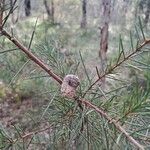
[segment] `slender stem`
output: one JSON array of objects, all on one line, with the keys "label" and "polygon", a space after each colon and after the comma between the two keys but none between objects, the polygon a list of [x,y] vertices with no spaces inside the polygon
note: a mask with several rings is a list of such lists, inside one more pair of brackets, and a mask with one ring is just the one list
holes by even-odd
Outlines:
[{"label": "slender stem", "polygon": [[36,131],[31,132],[22,136],[23,139],[29,137],[38,133],[40,133],[50,129],[51,128],[53,127],[51,126],[47,127]]},{"label": "slender stem", "polygon": [[[32,136],[39,133],[43,132],[52,128],[52,126],[47,126],[49,127],[45,127],[45,128],[34,131],[27,133],[23,135],[20,135],[21,139],[27,139]],[[18,139],[14,139],[13,141],[10,141],[10,143],[15,143],[20,139],[16,138]]]},{"label": "slender stem", "polygon": [[4,0],[1,0],[0,5],[0,30],[2,30],[3,18],[4,5]]}]

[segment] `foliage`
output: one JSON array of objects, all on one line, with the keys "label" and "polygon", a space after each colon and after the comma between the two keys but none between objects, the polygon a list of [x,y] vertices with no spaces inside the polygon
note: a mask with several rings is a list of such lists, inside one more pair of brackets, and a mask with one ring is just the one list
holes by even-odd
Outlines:
[{"label": "foliage", "polygon": [[[76,74],[80,77],[81,83],[78,89],[78,95],[88,100],[106,111],[112,119],[116,119],[124,128],[124,129],[147,149],[149,149],[150,128],[149,125],[150,117],[149,113],[150,107],[150,67],[149,63],[150,49],[149,44],[147,44],[139,50],[135,49],[144,41],[148,39],[140,19],[134,30],[128,34],[120,36],[118,42],[111,43],[116,50],[115,55],[111,56],[114,52],[109,53],[108,65],[106,71],[106,84],[105,91],[100,85],[99,79],[95,86],[89,89],[96,79],[102,76],[96,68],[98,64],[96,53],[92,51],[97,48],[98,36],[97,30],[90,27],[84,30],[73,28],[69,28],[57,25],[50,25],[47,21],[39,23],[31,24],[29,19],[24,22],[19,24],[14,30],[14,35],[18,37],[25,46],[29,47],[32,52],[41,59],[57,73],[61,78],[68,74]],[[1,43],[3,46],[0,52],[0,61],[2,65],[0,72],[0,77],[8,86],[12,90],[11,94],[19,95],[13,99],[17,100],[19,96],[20,103],[24,104],[24,102],[29,100],[32,106],[24,106],[26,111],[20,113],[19,116],[15,116],[12,120],[18,119],[7,126],[3,121],[0,125],[0,149],[88,149],[92,149],[96,150],[101,149],[136,149],[123,134],[118,131],[116,127],[102,116],[91,109],[84,107],[83,111],[79,108],[77,103],[61,96],[59,88],[48,75],[31,61],[18,49],[8,41],[2,37]],[[4,87],[0,91],[1,97],[12,103],[10,95],[5,96]],[[25,39],[24,34],[19,30],[25,28],[28,31]],[[132,58],[127,56],[133,53]],[[4,101],[0,104],[3,108]],[[24,25],[27,21],[30,23]],[[114,65],[116,68],[112,69]]]}]

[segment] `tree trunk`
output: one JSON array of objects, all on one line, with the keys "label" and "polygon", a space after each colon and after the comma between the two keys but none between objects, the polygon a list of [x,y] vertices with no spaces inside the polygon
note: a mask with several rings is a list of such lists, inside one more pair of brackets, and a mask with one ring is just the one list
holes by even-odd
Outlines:
[{"label": "tree trunk", "polygon": [[55,1],[51,0],[51,20],[53,24],[54,22],[54,2]]},{"label": "tree trunk", "polygon": [[44,4],[48,17],[51,15],[49,6],[48,5],[47,0],[44,0]]},{"label": "tree trunk", "polygon": [[50,23],[54,23],[54,4],[53,0],[51,0],[50,8],[47,1],[48,0],[44,0],[44,4],[48,17],[48,19],[52,22]]},{"label": "tree trunk", "polygon": [[87,0],[82,0],[82,17],[81,24],[81,28],[85,28],[87,24]]},{"label": "tree trunk", "polygon": [[24,1],[25,9],[25,14],[26,16],[30,16],[31,12],[31,4],[30,0],[26,0]]},{"label": "tree trunk", "polygon": [[[100,41],[100,47],[99,56],[101,60],[101,70],[103,74],[106,68],[107,58],[107,56],[106,55],[108,47],[108,39],[109,33],[108,29],[109,29],[110,16],[111,4],[111,0],[102,0],[102,6],[103,8],[101,18],[101,23],[100,32],[101,36]],[[104,84],[105,80],[106,79],[102,79],[102,84]]]},{"label": "tree trunk", "polygon": [[5,2],[6,1],[2,0],[0,2],[0,32],[2,29],[3,22],[3,18],[4,6]]},{"label": "tree trunk", "polygon": [[144,23],[146,27],[147,25],[149,20],[150,12],[150,0],[147,0],[147,5],[146,9]]},{"label": "tree trunk", "polygon": [[123,0],[123,5],[122,9],[123,15],[122,13],[122,18],[124,18],[122,22],[122,27],[126,26],[126,17],[128,10],[128,6],[130,1],[128,0]]}]

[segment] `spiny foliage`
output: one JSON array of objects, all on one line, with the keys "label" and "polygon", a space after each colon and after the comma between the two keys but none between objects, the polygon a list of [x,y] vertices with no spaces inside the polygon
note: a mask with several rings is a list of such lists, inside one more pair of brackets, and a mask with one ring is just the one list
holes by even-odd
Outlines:
[{"label": "spiny foliage", "polygon": [[[12,51],[12,45],[6,41],[6,45],[3,47],[11,48],[11,49],[1,51],[1,61],[6,64],[3,70],[2,77],[8,75],[9,78],[5,78],[9,85],[13,87],[15,92],[19,94],[21,90],[26,93],[31,92],[33,103],[33,109],[28,110],[17,123],[12,123],[10,128],[0,125],[0,149],[28,149],[32,148],[39,149],[74,149],[112,149],[134,149],[134,147],[122,133],[118,132],[117,128],[102,116],[101,116],[94,111],[85,107],[82,112],[78,107],[77,103],[68,99],[61,97],[59,89],[47,75],[30,61],[14,47]],[[98,71],[98,69],[92,74],[85,61],[81,50],[76,56],[71,55],[71,56],[61,51],[64,47],[64,41],[58,37],[52,38],[52,35],[47,35],[43,41],[35,44],[31,49],[33,53],[43,60],[58,74],[62,77],[68,73],[79,74],[81,80],[81,84],[78,90],[79,97],[84,97],[97,106],[102,108],[114,119],[121,123],[128,133],[148,149],[150,133],[149,132],[149,124],[150,118],[149,114],[150,106],[150,85],[149,46],[147,43],[143,48],[137,49],[143,41],[148,41],[143,30],[142,22],[139,19],[139,26],[136,26],[136,31],[134,34],[138,35],[138,39],[135,40],[135,36],[130,33],[129,38],[130,40],[131,50],[127,51],[124,47],[124,43],[120,35],[119,42],[118,55],[116,59],[109,61],[105,73],[101,75]],[[102,89],[98,84],[101,76],[106,76],[106,90]],[[32,46],[33,36],[31,36],[29,47]],[[70,64],[67,59],[74,62]],[[127,71],[128,77],[125,74]],[[13,74],[11,70],[14,70]]]}]

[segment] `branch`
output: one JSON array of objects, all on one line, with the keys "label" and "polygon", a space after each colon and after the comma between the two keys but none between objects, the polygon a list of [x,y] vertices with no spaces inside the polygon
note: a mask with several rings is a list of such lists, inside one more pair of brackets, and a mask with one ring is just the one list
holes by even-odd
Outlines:
[{"label": "branch", "polygon": [[125,57],[124,58],[124,59],[119,62],[118,61],[116,65],[115,63],[115,65],[110,68],[112,69],[110,69],[101,76],[99,77],[98,75],[98,78],[95,82],[90,85],[90,86],[85,92],[82,97],[86,97],[85,96],[89,90],[91,90],[94,85],[107,75],[109,74],[123,63],[126,61],[138,52],[142,49],[145,45],[150,44],[150,38],[149,40],[145,40],[141,45],[140,43],[140,46],[135,49],[134,52],[133,52],[127,56]]},{"label": "branch", "polygon": [[30,59],[38,65],[50,75],[55,80],[60,84],[62,83],[62,79],[51,70],[48,65],[44,64],[43,61],[38,58],[27,48],[22,44],[14,37],[10,35],[7,31],[3,30],[1,30],[1,34],[8,38],[12,43],[13,43],[29,57],[29,59]]},{"label": "branch", "polygon": [[48,127],[38,130],[28,133],[20,137],[22,137],[22,139],[23,139],[27,138],[31,136],[45,131],[50,129],[52,126],[48,126]]},{"label": "branch", "polygon": [[134,138],[127,133],[124,129],[118,122],[119,121],[117,121],[114,119],[113,119],[110,117],[109,116],[102,108],[99,108],[88,101],[83,99],[78,101],[80,101],[80,102],[86,106],[86,107],[91,108],[93,109],[106,119],[110,122],[109,123],[114,125],[120,132],[124,134],[129,141],[135,145],[138,149],[143,150],[144,150],[144,147],[137,142]]},{"label": "branch", "polygon": [[[34,131],[28,133],[23,135],[19,135],[21,136],[21,139],[26,139],[34,135],[45,131],[50,129],[51,127],[52,129],[52,126],[48,126],[48,127]],[[18,138],[14,140],[8,140],[12,143],[16,143],[18,140]]]},{"label": "branch", "polygon": [[[137,142],[132,136],[130,136],[118,122],[117,120],[113,119],[101,108],[99,108],[88,101],[83,99],[80,99],[79,102],[89,108],[93,109],[106,119],[110,122],[107,123],[113,124],[120,132],[124,134],[129,141],[135,145],[138,149],[143,150],[144,150],[144,147]],[[27,133],[28,134],[21,135],[21,139],[29,138],[31,136],[47,130],[51,128],[53,126],[48,126],[50,127],[47,127],[43,129],[38,130]],[[19,140],[17,139],[16,139],[12,141],[14,143]]]}]

